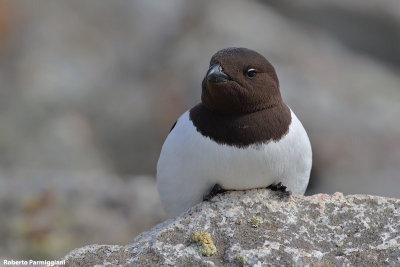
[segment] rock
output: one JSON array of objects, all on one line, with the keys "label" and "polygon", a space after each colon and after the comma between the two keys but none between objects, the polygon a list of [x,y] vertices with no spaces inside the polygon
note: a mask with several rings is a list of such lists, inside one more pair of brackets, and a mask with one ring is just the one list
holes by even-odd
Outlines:
[{"label": "rock", "polygon": [[82,248],[76,249],[70,252],[66,257],[68,260],[68,266],[93,266],[97,264],[108,265],[114,265],[121,264],[127,259],[128,251],[123,246],[111,245],[91,245]]},{"label": "rock", "polygon": [[[240,266],[244,265],[257,266],[273,265],[280,266],[288,265],[315,266],[338,266],[394,265],[400,261],[400,200],[396,199],[366,195],[353,195],[343,196],[342,192],[331,195],[321,194],[310,196],[293,195],[286,198],[280,197],[275,193],[265,189],[253,189],[255,190],[229,192],[215,197],[209,202],[203,202],[177,217],[166,221],[139,235],[131,245],[119,246],[93,245],[74,250],[65,256],[66,264],[76,266],[98,265],[159,266]],[[208,257],[201,251],[202,247],[197,243],[192,241],[195,235],[202,235],[205,243],[215,244],[216,252]],[[257,227],[253,227],[254,218],[257,218]]]}]

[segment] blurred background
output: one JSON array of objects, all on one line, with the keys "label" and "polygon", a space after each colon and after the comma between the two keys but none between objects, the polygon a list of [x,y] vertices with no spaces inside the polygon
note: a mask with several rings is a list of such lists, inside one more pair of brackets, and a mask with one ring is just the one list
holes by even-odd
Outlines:
[{"label": "blurred background", "polygon": [[365,193],[400,198],[400,2],[396,0],[360,0],[200,1],[177,0],[159,1],[104,1],[96,0],[42,1],[0,0],[0,258],[29,259],[53,259],[61,257],[73,248],[94,243],[129,244],[137,234],[166,219],[159,202],[155,182],[156,163],[163,142],[175,120],[187,109],[199,102],[201,81],[208,67],[209,59],[217,50],[231,46],[249,47],[263,54],[276,68],[284,98],[304,124],[313,145],[314,163],[308,194],[342,192],[346,194]]}]

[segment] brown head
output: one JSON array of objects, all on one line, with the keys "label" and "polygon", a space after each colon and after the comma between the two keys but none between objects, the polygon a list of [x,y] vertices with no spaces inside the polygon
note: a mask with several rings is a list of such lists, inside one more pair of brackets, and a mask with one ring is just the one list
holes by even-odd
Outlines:
[{"label": "brown head", "polygon": [[230,145],[242,148],[251,145],[265,143],[273,140],[278,141],[288,132],[291,121],[291,112],[289,108],[282,100],[277,76],[273,67],[263,56],[254,51],[244,48],[229,48],[218,51],[211,59],[210,67],[202,83],[202,103],[197,105],[190,110],[190,118],[198,132],[218,143]]},{"label": "brown head", "polygon": [[263,56],[256,52],[245,48],[227,48],[219,51],[211,57],[210,67],[202,83],[202,95],[201,99],[204,106],[213,111],[223,114],[236,115],[250,113],[273,107],[282,104],[282,100],[279,88],[279,82],[274,67]]}]

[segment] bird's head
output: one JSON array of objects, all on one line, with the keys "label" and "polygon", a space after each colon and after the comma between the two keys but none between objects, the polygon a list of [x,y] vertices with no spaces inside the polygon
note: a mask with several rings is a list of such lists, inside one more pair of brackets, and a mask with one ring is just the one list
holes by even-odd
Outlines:
[{"label": "bird's head", "polygon": [[256,52],[245,48],[226,48],[213,55],[210,62],[210,66],[202,83],[202,102],[208,109],[219,113],[232,115],[250,113],[273,107],[282,102],[279,86],[279,82],[274,67],[263,56]]}]

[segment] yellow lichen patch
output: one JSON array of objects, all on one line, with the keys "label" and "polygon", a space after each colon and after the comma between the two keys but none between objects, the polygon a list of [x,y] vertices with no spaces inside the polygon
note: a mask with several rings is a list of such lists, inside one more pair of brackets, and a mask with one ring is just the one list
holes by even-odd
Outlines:
[{"label": "yellow lichen patch", "polygon": [[344,244],[344,242],[342,241],[339,242],[335,245],[338,247],[342,247]]},{"label": "yellow lichen patch", "polygon": [[261,224],[263,223],[263,218],[262,218],[258,216],[254,216],[248,219],[248,223],[250,223],[252,227],[256,228]]},{"label": "yellow lichen patch", "polygon": [[216,248],[211,238],[210,234],[204,231],[196,231],[192,233],[190,237],[192,241],[196,243],[199,247],[199,251],[201,255],[206,256],[210,256],[216,253]]},{"label": "yellow lichen patch", "polygon": [[236,260],[243,265],[246,265],[247,264],[247,260],[246,257],[240,254],[239,253],[236,257]]}]

